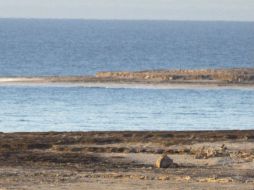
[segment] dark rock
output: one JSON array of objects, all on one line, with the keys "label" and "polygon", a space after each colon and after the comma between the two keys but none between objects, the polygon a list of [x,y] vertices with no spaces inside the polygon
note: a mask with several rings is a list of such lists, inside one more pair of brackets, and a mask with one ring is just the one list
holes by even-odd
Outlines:
[{"label": "dark rock", "polygon": [[156,162],[155,166],[158,168],[168,168],[174,166],[174,164],[173,160],[166,155],[162,155]]}]

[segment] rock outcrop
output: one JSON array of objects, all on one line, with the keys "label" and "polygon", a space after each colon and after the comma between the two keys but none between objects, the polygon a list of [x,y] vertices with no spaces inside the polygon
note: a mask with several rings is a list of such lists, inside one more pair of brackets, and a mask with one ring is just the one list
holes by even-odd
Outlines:
[{"label": "rock outcrop", "polygon": [[197,80],[202,81],[202,80],[206,81],[211,80],[219,81],[223,81],[235,83],[240,83],[246,81],[253,81],[254,83],[254,69],[252,68],[241,68],[237,69],[212,69],[190,70],[159,70],[151,71],[129,72],[98,72],[96,75],[97,78],[104,78],[121,79],[140,80],[163,81],[193,81]]}]

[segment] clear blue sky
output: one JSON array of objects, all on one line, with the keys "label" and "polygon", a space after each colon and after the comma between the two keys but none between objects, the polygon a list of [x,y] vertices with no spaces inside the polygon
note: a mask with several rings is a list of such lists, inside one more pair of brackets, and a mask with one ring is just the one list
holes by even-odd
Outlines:
[{"label": "clear blue sky", "polygon": [[183,20],[222,20],[245,21],[254,21],[254,0],[0,0],[0,17],[44,18],[73,18],[96,19],[150,19]]}]

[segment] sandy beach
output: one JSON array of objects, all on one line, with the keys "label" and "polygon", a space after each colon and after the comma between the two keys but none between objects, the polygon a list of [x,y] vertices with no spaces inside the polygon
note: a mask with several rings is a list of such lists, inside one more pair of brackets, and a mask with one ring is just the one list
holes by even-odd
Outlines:
[{"label": "sandy beach", "polygon": [[[58,132],[36,133],[0,133],[0,190],[15,189],[21,190],[40,189],[44,190],[49,189],[55,190],[66,189],[78,190],[85,189],[206,189],[253,189],[254,183],[254,152],[253,148],[254,142],[254,131],[228,131],[186,132],[148,132]],[[166,154],[174,160],[174,165],[164,169],[155,167],[155,162],[162,154]]]}]

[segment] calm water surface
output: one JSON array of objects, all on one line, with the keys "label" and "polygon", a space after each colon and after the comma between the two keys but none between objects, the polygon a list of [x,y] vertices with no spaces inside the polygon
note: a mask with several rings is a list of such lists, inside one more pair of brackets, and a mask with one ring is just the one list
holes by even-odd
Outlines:
[{"label": "calm water surface", "polygon": [[203,130],[238,129],[254,129],[254,90],[212,89],[170,89],[166,90],[152,89],[118,89],[96,88],[68,87],[16,87],[14,86],[6,87],[1,86],[0,91],[0,131],[71,131],[133,130]]},{"label": "calm water surface", "polygon": [[254,22],[214,22],[148,21],[104,21],[70,20],[43,20],[21,19],[0,19],[0,76],[27,76],[50,75],[89,75],[99,71],[137,70],[154,69],[183,68],[209,68],[232,67],[254,67]]}]

